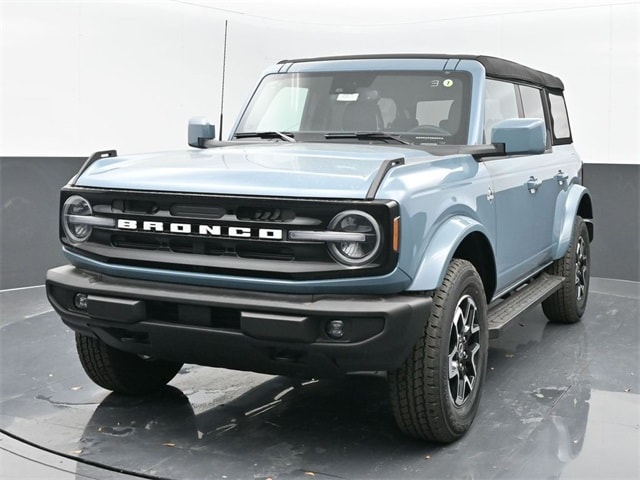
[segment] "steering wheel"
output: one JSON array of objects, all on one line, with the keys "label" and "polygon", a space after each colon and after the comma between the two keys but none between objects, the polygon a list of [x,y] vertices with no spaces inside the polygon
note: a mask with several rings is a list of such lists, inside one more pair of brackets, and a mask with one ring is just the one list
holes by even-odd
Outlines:
[{"label": "steering wheel", "polygon": [[433,125],[420,125],[413,128],[408,132],[413,133],[421,133],[433,135],[446,136],[450,136],[449,132],[437,126]]}]

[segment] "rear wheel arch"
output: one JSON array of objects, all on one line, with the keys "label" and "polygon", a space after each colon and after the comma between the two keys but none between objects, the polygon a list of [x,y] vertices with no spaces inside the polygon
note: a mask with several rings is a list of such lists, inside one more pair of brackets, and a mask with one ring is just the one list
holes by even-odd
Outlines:
[{"label": "rear wheel arch", "polygon": [[577,216],[581,217],[585,222],[589,236],[589,241],[592,242],[594,238],[594,225],[592,221],[593,219],[593,210],[591,198],[587,192],[581,199],[578,208],[577,212]]},{"label": "rear wheel arch", "polygon": [[552,253],[552,259],[556,260],[561,258],[565,255],[573,237],[574,219],[578,216],[584,219],[587,229],[590,243],[594,239],[593,215],[593,211],[590,193],[587,188],[578,184],[571,185],[566,193],[558,197],[556,208],[556,216],[554,228],[554,249]]}]

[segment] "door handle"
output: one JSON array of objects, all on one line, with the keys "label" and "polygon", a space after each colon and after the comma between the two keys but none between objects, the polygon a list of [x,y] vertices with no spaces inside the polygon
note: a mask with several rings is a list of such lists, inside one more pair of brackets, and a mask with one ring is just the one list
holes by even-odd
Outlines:
[{"label": "door handle", "polygon": [[526,185],[527,185],[527,188],[531,194],[535,194],[542,184],[542,181],[532,176],[531,176],[528,181]]},{"label": "door handle", "polygon": [[564,186],[567,182],[569,177],[567,173],[565,173],[561,170],[559,170],[557,174],[556,173],[555,178],[560,186]]}]

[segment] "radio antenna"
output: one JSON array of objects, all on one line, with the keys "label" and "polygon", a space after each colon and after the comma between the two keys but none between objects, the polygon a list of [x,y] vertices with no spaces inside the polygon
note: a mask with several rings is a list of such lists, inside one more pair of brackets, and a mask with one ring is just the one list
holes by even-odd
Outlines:
[{"label": "radio antenna", "polygon": [[226,66],[227,44],[228,20],[225,20],[224,38],[223,57],[222,75],[221,98],[220,111],[219,134],[219,140],[222,141],[223,118],[224,100],[225,77],[226,73]]}]

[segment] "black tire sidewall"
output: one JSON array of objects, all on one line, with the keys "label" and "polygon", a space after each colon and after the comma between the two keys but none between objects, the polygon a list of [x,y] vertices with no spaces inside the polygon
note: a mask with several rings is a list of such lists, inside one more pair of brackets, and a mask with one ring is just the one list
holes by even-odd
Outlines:
[{"label": "black tire sidewall", "polygon": [[[580,321],[586,309],[589,289],[591,262],[590,241],[586,222],[578,215],[574,221],[571,243],[563,257],[554,261],[546,271],[552,275],[561,276],[565,278],[560,289],[542,303],[543,311],[550,321],[556,323],[571,324]],[[585,280],[585,292],[583,298],[578,302],[577,295],[577,289],[575,283],[577,252],[576,248],[581,237],[583,240],[587,258],[587,274]]]},{"label": "black tire sidewall", "polygon": [[[470,263],[464,262],[450,289],[445,293],[446,297],[439,322],[439,326],[441,333],[438,356],[438,383],[440,387],[440,402],[442,413],[452,435],[459,436],[468,430],[476,414],[478,408],[487,365],[488,349],[488,327],[486,298],[481,280],[476,271]],[[479,364],[477,368],[477,376],[473,391],[466,401],[460,406],[455,405],[449,389],[449,374],[448,357],[451,327],[458,302],[465,295],[471,296],[476,304],[477,310],[476,314],[480,328],[480,341]]]},{"label": "black tire sidewall", "polygon": [[[591,265],[590,246],[588,232],[586,225],[582,219],[579,216],[576,222],[576,231],[573,244],[571,250],[571,280],[572,292],[574,295],[576,311],[578,318],[582,316],[586,309],[589,289]],[[577,253],[576,249],[581,237],[586,251],[587,265],[587,274],[585,280],[585,291],[583,297],[579,302],[577,299],[577,291],[574,280],[576,272]]]},{"label": "black tire sidewall", "polygon": [[156,391],[168,383],[178,372],[182,368],[182,363],[159,360],[145,360],[137,355],[119,350],[112,347],[98,338],[90,337],[76,332],[76,347],[82,367],[93,382],[106,389],[119,393],[129,395],[142,395]]}]

